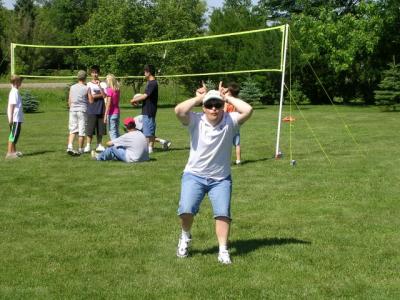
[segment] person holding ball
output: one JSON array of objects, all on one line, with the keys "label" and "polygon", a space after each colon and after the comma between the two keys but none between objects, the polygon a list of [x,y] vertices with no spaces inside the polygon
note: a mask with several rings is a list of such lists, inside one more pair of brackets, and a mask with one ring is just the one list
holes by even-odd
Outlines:
[{"label": "person holding ball", "polygon": [[143,124],[143,133],[148,140],[148,145],[149,153],[153,153],[154,144],[155,140],[156,122],[155,118],[156,118],[158,98],[158,83],[155,77],[156,68],[152,65],[145,65],[144,70],[144,75],[147,81],[144,94],[140,95],[136,95],[130,102],[134,106],[138,105],[139,102],[143,102],[142,106]]},{"label": "person holding ball", "polygon": [[[253,110],[251,106],[245,102],[226,93],[221,81],[219,91],[213,90],[207,91],[205,84],[197,90],[195,96],[175,106],[175,113],[179,121],[188,128],[190,136],[190,151],[189,158],[183,173],[181,181],[181,191],[178,212],[180,218],[182,231],[179,240],[176,255],[181,258],[189,256],[189,248],[192,240],[191,229],[195,216],[198,212],[201,202],[207,193],[212,205],[215,222],[215,229],[219,247],[218,261],[223,264],[231,264],[228,248],[228,241],[231,218],[230,210],[232,183],[231,176],[231,153],[232,141],[240,126],[251,117]],[[224,112],[224,103],[232,104],[236,111],[231,113]],[[192,108],[202,104],[203,113],[192,112]]]}]

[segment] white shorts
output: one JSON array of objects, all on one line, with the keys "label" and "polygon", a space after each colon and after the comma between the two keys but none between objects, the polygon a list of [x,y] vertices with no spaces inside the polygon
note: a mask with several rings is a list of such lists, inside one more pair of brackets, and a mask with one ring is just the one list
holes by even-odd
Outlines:
[{"label": "white shorts", "polygon": [[86,112],[75,112],[73,111],[69,113],[69,130],[70,134],[74,133],[78,133],[79,136],[86,136],[87,119],[87,115]]}]

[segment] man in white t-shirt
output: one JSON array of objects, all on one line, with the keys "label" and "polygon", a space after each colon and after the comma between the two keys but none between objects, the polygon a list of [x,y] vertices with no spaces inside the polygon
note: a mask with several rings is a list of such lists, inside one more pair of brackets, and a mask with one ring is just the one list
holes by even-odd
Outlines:
[{"label": "man in white t-shirt", "polygon": [[11,90],[9,94],[8,103],[7,115],[10,128],[10,132],[8,140],[8,150],[6,155],[6,159],[11,159],[21,157],[22,153],[16,150],[16,145],[18,141],[21,130],[22,124],[24,120],[22,101],[21,97],[19,93],[19,89],[22,83],[22,78],[16,75],[12,75],[10,82],[11,82],[12,86]]},{"label": "man in white t-shirt", "polygon": [[[237,133],[239,126],[249,119],[252,113],[252,107],[244,101],[226,94],[221,81],[219,91],[212,90],[208,92],[205,85],[196,91],[196,96],[177,105],[175,111],[177,117],[183,125],[188,127],[190,135],[190,155],[182,176],[181,191],[178,212],[181,222],[182,231],[177,248],[177,257],[188,257],[191,240],[190,231],[194,220],[194,216],[198,213],[200,204],[207,193],[212,204],[215,223],[216,233],[219,245],[218,262],[229,265],[231,262],[227,246],[231,219],[230,208],[232,184],[231,175],[231,150],[233,137]],[[236,112],[230,113],[224,112],[224,101],[235,106]],[[196,106],[201,104],[203,108],[203,113],[195,113],[190,111]]]}]

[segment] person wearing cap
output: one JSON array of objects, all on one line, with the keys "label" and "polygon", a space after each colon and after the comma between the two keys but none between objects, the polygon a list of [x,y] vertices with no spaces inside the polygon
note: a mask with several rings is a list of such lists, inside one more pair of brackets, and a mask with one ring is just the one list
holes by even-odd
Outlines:
[{"label": "person wearing cap", "polygon": [[[67,153],[73,156],[82,154],[83,152],[84,139],[86,135],[87,119],[88,93],[88,88],[85,83],[87,75],[85,71],[79,70],[77,76],[78,82],[70,87],[69,95],[68,99],[69,113],[69,133],[68,140]],[[78,151],[74,150],[73,146],[73,142],[77,134],[78,136]]]},{"label": "person wearing cap", "polygon": [[92,157],[99,161],[114,160],[122,161],[127,163],[136,162],[140,162],[149,160],[148,145],[146,137],[144,136],[142,132],[136,129],[136,125],[134,120],[131,116],[124,119],[123,123],[127,133],[124,134],[117,138],[107,142],[108,147],[102,152],[98,154],[94,151],[92,151]]},{"label": "person wearing cap", "polygon": [[[237,133],[239,126],[249,119],[252,113],[252,107],[245,102],[226,93],[221,81],[219,91],[213,90],[207,91],[205,84],[197,90],[195,97],[178,104],[175,108],[176,116],[183,125],[188,127],[190,138],[190,151],[189,158],[183,173],[181,183],[181,191],[178,212],[181,222],[182,231],[179,239],[176,256],[183,258],[188,256],[192,237],[190,232],[195,216],[198,212],[201,203],[206,194],[208,194],[213,210],[216,234],[219,245],[218,262],[229,265],[231,261],[227,246],[231,219],[230,209],[232,185],[231,174],[231,150],[233,137]],[[232,104],[237,112],[228,113],[223,111],[224,103]],[[192,112],[192,108],[202,104],[203,113]]]}]

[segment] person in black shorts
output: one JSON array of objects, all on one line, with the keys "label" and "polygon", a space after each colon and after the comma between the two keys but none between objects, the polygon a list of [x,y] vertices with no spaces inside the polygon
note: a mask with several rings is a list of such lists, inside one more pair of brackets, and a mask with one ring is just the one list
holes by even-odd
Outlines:
[{"label": "person in black shorts", "polygon": [[104,89],[99,79],[100,69],[97,65],[91,67],[90,72],[91,72],[92,80],[87,83],[88,91],[88,99],[89,101],[87,109],[87,115],[88,119],[87,128],[87,143],[84,149],[85,154],[91,152],[91,145],[92,139],[94,134],[96,134],[97,140],[97,144],[96,151],[101,152],[106,149],[102,146],[102,139],[103,135],[106,135],[106,124],[104,123],[105,99],[106,95]]}]

